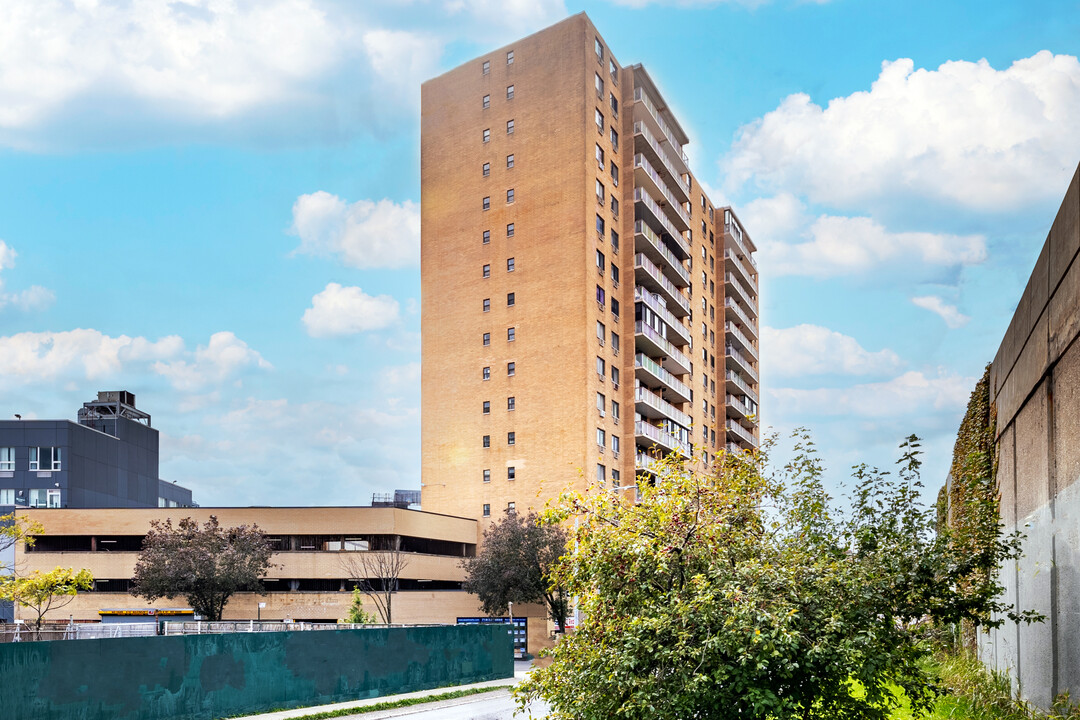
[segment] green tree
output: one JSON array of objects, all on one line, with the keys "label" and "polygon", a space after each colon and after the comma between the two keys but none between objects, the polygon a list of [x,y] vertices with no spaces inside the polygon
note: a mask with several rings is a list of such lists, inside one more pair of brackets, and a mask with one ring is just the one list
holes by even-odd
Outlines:
[{"label": "green tree", "polygon": [[564,631],[568,608],[566,596],[552,574],[555,564],[565,553],[567,534],[560,526],[541,522],[534,511],[525,516],[508,510],[503,519],[486,529],[479,554],[463,562],[467,574],[464,589],[479,596],[484,612],[490,615],[502,615],[508,610],[508,603],[544,603],[560,632]]},{"label": "green tree", "polygon": [[357,587],[353,589],[352,598],[352,602],[348,610],[346,617],[340,620],[339,623],[362,624],[373,624],[377,622],[375,614],[366,612],[363,608],[364,593]]},{"label": "green tree", "polygon": [[[993,587],[977,595],[960,591],[955,584],[974,560],[955,554],[946,534],[935,534],[936,512],[922,507],[917,438],[907,439],[896,475],[856,466],[849,507],[840,513],[822,486],[822,468],[808,436],[799,434],[793,461],[775,472],[766,472],[766,450],[748,457],[721,455],[709,475],[697,474],[675,460],[660,461],[655,484],[641,482],[641,502],[631,506],[598,486],[581,494],[566,494],[559,508],[546,514],[545,522],[577,521],[570,552],[555,566],[553,579],[577,599],[585,617],[580,627],[554,646],[550,667],[534,670],[516,693],[521,704],[540,697],[552,706],[555,718],[609,718],[870,719],[884,720],[898,701],[890,687],[902,688],[917,715],[928,712],[935,697],[932,680],[920,662],[930,650],[923,640],[925,626],[963,621],[994,625],[993,612],[1031,621],[996,601]],[[1019,537],[997,538],[981,561],[1002,560],[1019,554]]]},{"label": "green tree", "polygon": [[[0,515],[0,555],[22,541],[28,550],[34,545],[35,537],[44,533],[44,527],[40,522],[31,519],[24,515],[9,514]],[[0,561],[0,574],[13,572],[14,568]]]},{"label": "green tree", "polygon": [[257,525],[222,528],[214,515],[201,528],[193,518],[183,518],[175,529],[170,520],[152,521],[136,565],[131,593],[151,601],[160,598],[184,597],[196,613],[211,621],[219,620],[230,597],[238,591],[262,591],[261,580],[271,566],[271,548]]},{"label": "green tree", "polygon": [[93,575],[87,570],[58,567],[46,573],[34,571],[24,576],[15,576],[0,585],[0,599],[12,601],[33,611],[36,615],[35,627],[40,630],[45,614],[51,610],[60,609],[73,601],[79,590],[90,590],[93,585]]}]

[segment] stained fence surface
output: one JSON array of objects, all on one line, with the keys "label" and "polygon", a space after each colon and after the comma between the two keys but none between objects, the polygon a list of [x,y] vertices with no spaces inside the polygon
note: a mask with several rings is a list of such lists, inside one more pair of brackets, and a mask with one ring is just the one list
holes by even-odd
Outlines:
[{"label": "stained fence surface", "polygon": [[51,642],[22,642],[0,645],[0,717],[11,720],[203,720],[240,714],[346,701],[452,685],[513,677],[512,637],[502,625],[378,628],[308,632],[257,632],[143,637]]}]

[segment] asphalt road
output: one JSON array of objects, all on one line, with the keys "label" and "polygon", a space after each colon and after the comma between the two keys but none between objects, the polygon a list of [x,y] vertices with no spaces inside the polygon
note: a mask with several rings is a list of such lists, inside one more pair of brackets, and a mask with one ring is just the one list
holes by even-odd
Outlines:
[{"label": "asphalt road", "polygon": [[547,717],[548,707],[541,703],[534,703],[528,710],[515,716],[516,706],[508,691],[500,690],[473,696],[410,707],[351,716],[361,720],[376,720],[392,718],[401,718],[405,720],[424,718],[431,720],[511,720],[541,719]]}]

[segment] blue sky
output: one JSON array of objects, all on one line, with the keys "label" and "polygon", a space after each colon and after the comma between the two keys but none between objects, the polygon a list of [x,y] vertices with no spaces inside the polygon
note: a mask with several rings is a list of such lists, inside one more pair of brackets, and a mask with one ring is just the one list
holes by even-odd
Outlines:
[{"label": "blue sky", "polygon": [[162,432],[162,475],[191,487],[202,504],[365,504],[373,491],[419,487],[419,83],[445,69],[579,11],[586,10],[622,63],[645,63],[691,136],[691,164],[716,201],[735,204],[761,251],[763,343],[763,422],[783,433],[798,425],[813,428],[835,483],[854,462],[890,465],[898,442],[912,431],[927,438],[927,485],[943,481],[955,431],[974,382],[994,354],[1080,155],[1080,4],[1001,2],[564,2],[560,0],[418,0],[357,3],[329,0],[142,2],[7,0],[0,10],[0,416],[68,417],[98,389],[129,388]]}]

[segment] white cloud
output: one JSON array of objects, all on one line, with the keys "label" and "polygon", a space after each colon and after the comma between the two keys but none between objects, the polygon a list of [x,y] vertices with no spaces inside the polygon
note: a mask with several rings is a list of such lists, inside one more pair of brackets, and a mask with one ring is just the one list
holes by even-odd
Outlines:
[{"label": "white cloud", "polygon": [[903,363],[893,350],[867,351],[854,338],[821,326],[803,324],[782,330],[762,326],[761,333],[762,355],[769,370],[783,376],[798,376],[828,374],[861,375],[892,372],[900,368]]},{"label": "white cloud", "polygon": [[418,265],[420,250],[420,218],[418,205],[410,200],[397,204],[385,199],[379,201],[361,200],[350,204],[338,196],[322,191],[301,195],[294,204],[292,232],[300,237],[301,243],[296,252],[307,254],[336,256],[346,265],[357,268],[398,268]]},{"label": "white cloud", "polygon": [[986,239],[980,235],[960,235],[926,232],[891,232],[871,218],[822,215],[812,220],[807,217],[803,204],[790,193],[752,201],[741,213],[759,248],[759,263],[768,276],[799,275],[821,278],[865,274],[882,268],[912,270],[920,267],[926,272],[982,263],[987,257]]},{"label": "white cloud", "polygon": [[[4,285],[4,279],[0,275],[0,309],[10,305],[24,311],[42,310],[51,305],[55,300],[55,294],[49,289],[35,285],[19,292],[7,293],[3,291]],[[0,272],[14,267],[17,254],[14,249],[7,245],[4,241],[0,239]]]},{"label": "white cloud", "polygon": [[919,307],[930,311],[940,316],[950,329],[954,329],[962,327],[969,322],[970,317],[959,312],[957,308],[944,302],[942,298],[935,296],[916,296],[911,299],[912,303]]},{"label": "white cloud", "polygon": [[566,17],[568,13],[563,0],[447,0],[443,5],[451,15],[463,13],[484,24],[496,24],[509,31],[520,32],[532,32]]},{"label": "white cloud", "polygon": [[222,331],[212,335],[208,344],[197,348],[192,357],[168,362],[158,361],[153,364],[154,371],[168,379],[176,389],[185,392],[194,392],[209,385],[220,384],[236,376],[238,372],[249,367],[268,369],[272,366],[257,352],[229,331]]},{"label": "white cloud", "polygon": [[324,337],[346,335],[386,328],[396,323],[399,317],[399,303],[389,295],[369,296],[358,287],[344,287],[337,283],[329,283],[324,290],[312,297],[312,307],[306,310],[302,318],[308,334],[314,337]]},{"label": "white cloud", "polygon": [[442,43],[433,35],[406,31],[381,29],[367,32],[362,36],[363,45],[373,68],[381,80],[383,94],[389,93],[403,105],[419,109],[421,83],[437,74],[438,61],[442,53]]},{"label": "white cloud", "polygon": [[762,190],[794,192],[816,202],[844,207],[900,195],[947,201],[960,206],[997,211],[1015,208],[1035,200],[1056,199],[1069,180],[1080,152],[1080,133],[1075,132],[1074,119],[1080,115],[1080,64],[1076,57],[1042,51],[998,71],[985,62],[948,61],[935,70],[917,69],[909,58],[886,63],[870,90],[834,99],[823,109],[802,92],[788,97],[773,111],[743,128],[724,164],[733,187],[752,180]]},{"label": "white cloud", "polygon": [[787,418],[789,422],[798,417],[831,416],[883,419],[887,418],[918,417],[934,412],[951,412],[964,409],[977,379],[939,371],[935,377],[916,371],[910,371],[885,382],[860,384],[844,388],[827,388],[809,389],[775,388],[765,391],[771,400],[768,412]]},{"label": "white cloud", "polygon": [[92,329],[77,329],[63,332],[28,332],[0,338],[0,377],[18,384],[48,382],[71,379],[93,380],[118,375],[131,363],[153,359],[174,357],[184,347],[180,338],[172,336],[153,342],[140,337],[132,338],[125,335],[112,337]]}]

